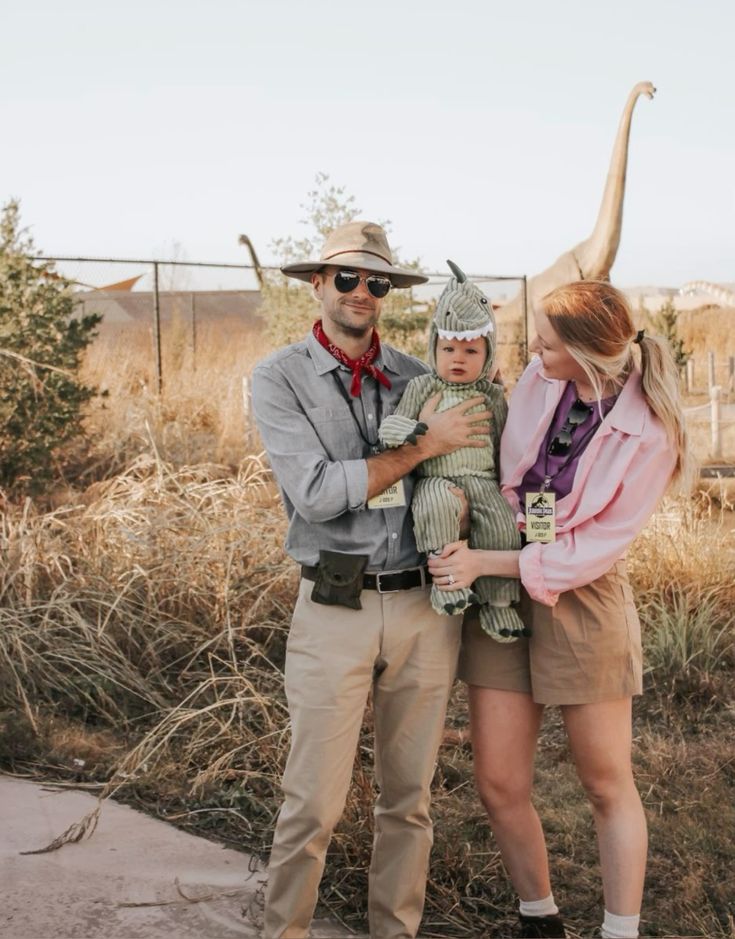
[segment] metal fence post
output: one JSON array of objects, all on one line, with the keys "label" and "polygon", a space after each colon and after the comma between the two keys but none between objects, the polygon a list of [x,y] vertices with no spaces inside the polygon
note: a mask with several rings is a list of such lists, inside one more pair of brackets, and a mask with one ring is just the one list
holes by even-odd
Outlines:
[{"label": "metal fence post", "polygon": [[715,353],[711,351],[708,354],[708,386],[710,390],[716,385],[715,362]]},{"label": "metal fence post", "polygon": [[711,429],[712,451],[711,456],[716,459],[721,458],[722,454],[721,427],[720,423],[721,417],[720,398],[721,390],[720,386],[715,385],[710,388],[711,402]]},{"label": "metal fence post", "polygon": [[158,261],[153,261],[153,275],[154,289],[153,293],[154,313],[154,333],[157,387],[158,393],[160,396],[162,392],[162,357],[161,334],[160,309],[159,286],[159,278]]},{"label": "metal fence post", "polygon": [[692,393],[694,388],[694,357],[689,357],[686,362],[686,389],[687,393]]},{"label": "metal fence post", "polygon": [[195,292],[192,290],[190,294],[191,337],[192,363],[193,370],[196,370],[197,333],[196,304]]}]

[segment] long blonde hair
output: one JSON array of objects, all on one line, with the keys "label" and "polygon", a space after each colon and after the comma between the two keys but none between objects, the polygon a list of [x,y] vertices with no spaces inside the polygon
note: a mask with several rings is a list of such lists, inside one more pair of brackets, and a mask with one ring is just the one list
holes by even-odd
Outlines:
[{"label": "long blonde hair", "polygon": [[688,475],[689,463],[685,426],[680,397],[678,372],[669,345],[663,337],[646,335],[634,327],[629,303],[623,294],[607,282],[593,281],[578,281],[555,289],[542,298],[541,307],[570,354],[582,368],[599,399],[605,384],[621,388],[635,362],[634,348],[640,349],[640,366],[643,394],[651,410],[661,420],[677,456],[674,477],[680,479]]}]

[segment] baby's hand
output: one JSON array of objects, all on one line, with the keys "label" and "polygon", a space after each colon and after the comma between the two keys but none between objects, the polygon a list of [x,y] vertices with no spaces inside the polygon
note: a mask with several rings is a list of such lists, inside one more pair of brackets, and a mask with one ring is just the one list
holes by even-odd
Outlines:
[{"label": "baby's hand", "polygon": [[379,431],[379,438],[382,445],[387,448],[395,448],[407,443],[416,445],[418,438],[426,433],[428,425],[400,415],[391,415],[382,421]]},{"label": "baby's hand", "polygon": [[418,436],[423,436],[427,431],[428,427],[424,422],[418,421],[415,426],[413,432],[406,437],[406,442],[416,445]]}]

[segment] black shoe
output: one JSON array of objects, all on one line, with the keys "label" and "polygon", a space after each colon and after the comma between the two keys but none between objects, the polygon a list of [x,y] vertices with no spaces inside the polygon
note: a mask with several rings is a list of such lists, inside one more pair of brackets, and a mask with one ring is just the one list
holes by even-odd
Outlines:
[{"label": "black shoe", "polygon": [[545,916],[526,916],[519,914],[521,926],[520,937],[524,939],[567,939],[563,921],[559,913]]}]

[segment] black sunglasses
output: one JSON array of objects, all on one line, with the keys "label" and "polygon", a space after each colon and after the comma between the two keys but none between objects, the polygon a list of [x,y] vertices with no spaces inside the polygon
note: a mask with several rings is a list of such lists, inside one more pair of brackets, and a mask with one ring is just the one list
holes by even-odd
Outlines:
[{"label": "black sunglasses", "polygon": [[334,275],[334,286],[341,293],[346,294],[356,289],[361,281],[364,281],[368,291],[375,299],[383,299],[393,286],[389,278],[373,274],[364,277],[352,270],[340,269]]},{"label": "black sunglasses", "polygon": [[568,453],[572,443],[574,429],[587,419],[593,408],[578,399],[571,406],[563,425],[551,441],[548,448],[548,454],[554,456],[562,456]]}]

